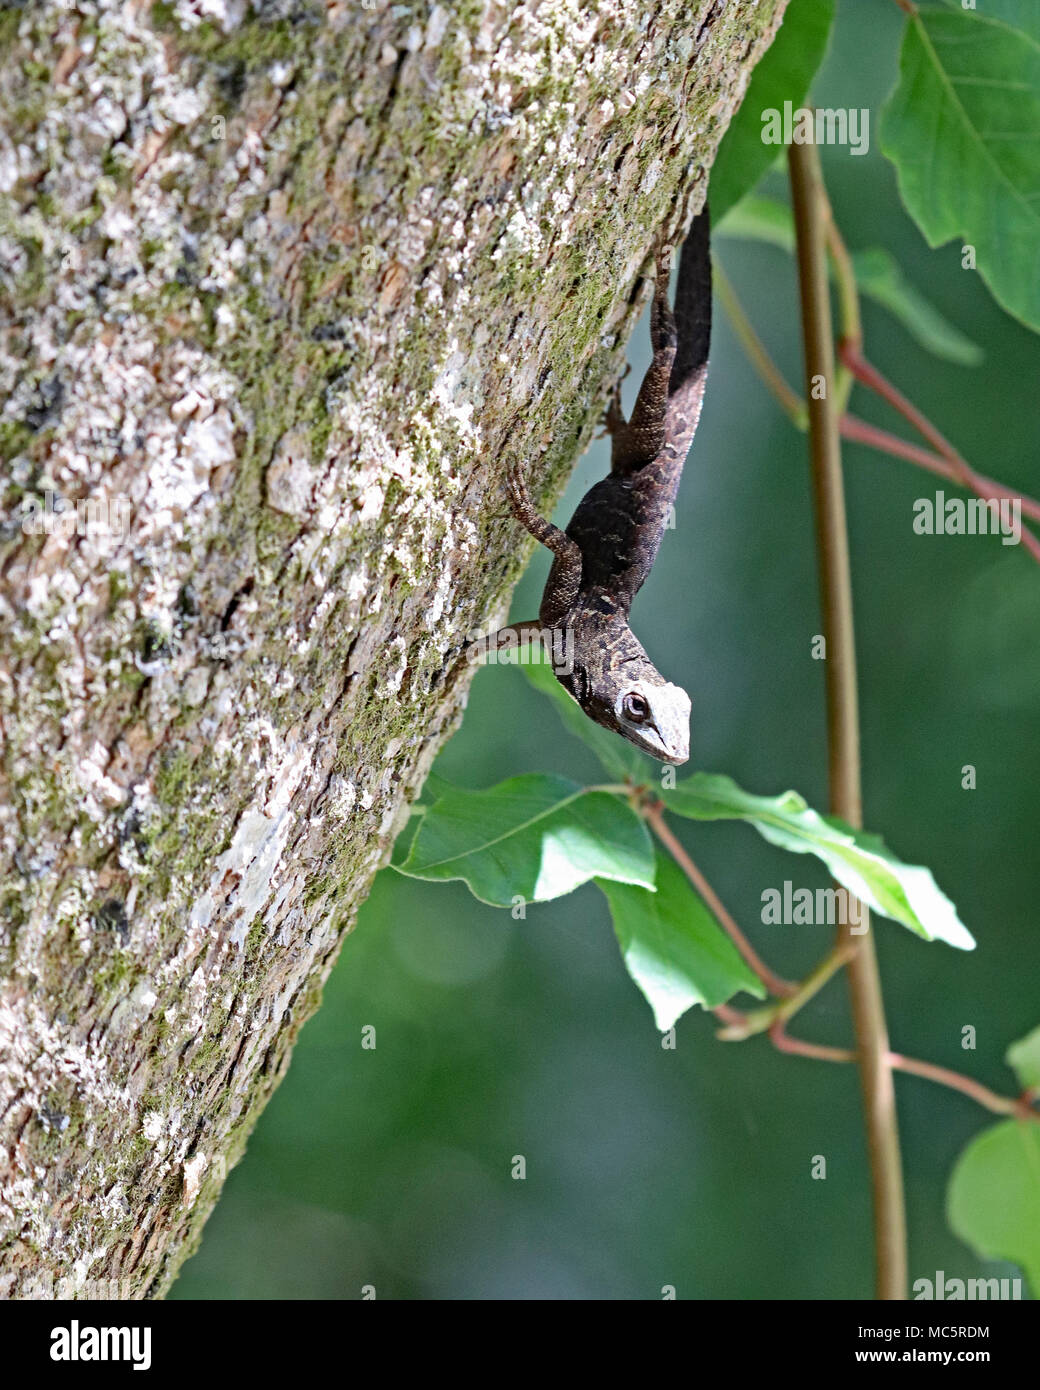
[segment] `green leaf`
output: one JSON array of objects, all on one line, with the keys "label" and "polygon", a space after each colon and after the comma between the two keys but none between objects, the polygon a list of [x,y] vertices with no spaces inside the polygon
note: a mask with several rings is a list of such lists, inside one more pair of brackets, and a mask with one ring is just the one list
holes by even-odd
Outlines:
[{"label": "green leaf", "polygon": [[1040,1027],[1038,1027],[1011,1045],[1006,1052],[1006,1061],[1015,1073],[1023,1090],[1040,1087]]},{"label": "green leaf", "polygon": [[[1040,42],[1040,7],[1031,0],[983,0],[983,7],[986,15],[1024,33]],[[964,11],[963,0],[941,0],[947,7],[959,13]]]},{"label": "green leaf", "polygon": [[975,247],[977,267],[1000,305],[1029,326],[1040,331],[1040,35],[1037,31],[1035,0],[1002,4],[999,18],[988,12],[948,7],[918,9],[908,20],[901,51],[899,81],[883,112],[882,149],[895,165],[902,199],[930,245],[936,247],[954,238]]},{"label": "green leaf", "polygon": [[950,1178],[947,1197],[947,1217],[952,1230],[984,1258],[1002,1258],[1021,1265],[1035,1296],[1040,1296],[1040,1124],[1011,1119],[983,1131],[963,1151]]},{"label": "green leaf", "polygon": [[721,220],[727,210],[758,182],[780,152],[777,146],[762,143],[762,113],[770,107],[782,112],[785,101],[791,101],[795,109],[803,103],[813,77],[823,58],[835,11],[835,0],[791,0],[774,41],[753,71],[748,90],[721,143],[710,177],[709,198],[713,221]]},{"label": "green leaf", "polygon": [[764,998],[764,987],[717,924],[712,914],[671,859],[659,854],[656,871],[657,892],[652,894],[639,887],[598,881],[609,902],[618,940],[627,970],[652,1007],[657,1028],[665,1033],[683,1013],[696,1003],[710,1008],[722,1003],[741,990]]},{"label": "green leaf", "polygon": [[421,790],[419,801],[424,808],[436,801],[439,797],[448,793],[454,789],[453,784],[435,771],[431,771],[427,776]]},{"label": "green leaf", "polygon": [[649,758],[618,735],[603,728],[590,719],[558,682],[549,663],[521,666],[528,681],[553,702],[565,726],[592,749],[609,776],[620,782],[631,782],[638,785],[659,780],[658,771]]},{"label": "green leaf", "polygon": [[394,842],[388,867],[399,869],[407,858],[422,818],[425,813],[426,807],[416,803],[412,805],[410,818],[402,828]]},{"label": "green leaf", "polygon": [[406,860],[395,868],[406,876],[435,881],[463,879],[477,898],[495,906],[511,906],[516,898],[540,902],[566,894],[592,878],[610,879],[654,890],[654,855],[648,832],[639,815],[623,799],[605,792],[589,791],[567,779],[549,774],[526,774],[477,792],[453,787],[425,811]]},{"label": "green leaf", "polygon": [[[962,365],[976,365],[984,359],[981,349],[940,314],[905,277],[897,263],[885,249],[876,247],[862,249],[852,254],[853,271],[860,294],[878,303],[892,314],[921,346],[938,357]],[[725,237],[763,242],[793,254],[795,244],[794,225],[790,209],[784,204],[771,198],[750,193],[731,209],[716,234]]]},{"label": "green leaf", "polygon": [[772,197],[751,193],[732,206],[721,223],[713,226],[713,237],[758,241],[772,245],[790,254],[795,251],[795,233],[792,213],[787,205]]},{"label": "green leaf", "polygon": [[835,878],[871,909],[903,924],[926,940],[941,940],[961,949],[973,949],[975,942],[958,917],[953,903],[941,892],[928,868],[905,864],[893,856],[879,836],[855,830],[836,818],[822,817],[794,790],[772,798],[748,794],[727,776],[699,772],[661,793],[668,810],[698,820],[743,819],[753,825],[766,840],[792,852],[817,854]]},{"label": "green leaf", "polygon": [[907,330],[921,346],[939,358],[967,366],[980,364],[984,356],[982,350],[941,315],[904,276],[899,266],[884,248],[867,248],[851,254],[855,279],[861,293],[886,308]]}]

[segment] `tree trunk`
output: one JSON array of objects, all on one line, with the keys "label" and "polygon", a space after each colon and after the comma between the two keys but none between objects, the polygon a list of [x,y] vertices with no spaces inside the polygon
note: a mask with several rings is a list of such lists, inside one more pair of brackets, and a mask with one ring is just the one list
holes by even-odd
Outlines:
[{"label": "tree trunk", "polygon": [[522,460],[542,497],[560,485],[590,436],[642,302],[640,272],[662,225],[676,236],[701,198],[716,146],[786,0],[625,0],[603,7],[562,0],[395,6],[384,0],[84,0],[30,4],[0,16],[0,274],[3,278],[0,439],[5,460],[0,559],[0,1295],[158,1297],[169,1287],[289,1059],[292,1045],[435,754],[460,717],[470,673],[462,638],[499,620],[530,547],[508,515],[500,482],[507,464]]}]

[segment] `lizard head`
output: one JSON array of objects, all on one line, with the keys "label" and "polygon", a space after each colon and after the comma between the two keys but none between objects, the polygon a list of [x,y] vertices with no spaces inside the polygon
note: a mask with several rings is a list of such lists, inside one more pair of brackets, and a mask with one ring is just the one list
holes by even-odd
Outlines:
[{"label": "lizard head", "polygon": [[638,658],[604,663],[597,672],[577,661],[569,675],[557,677],[589,718],[603,727],[615,732],[655,759],[672,764],[685,763],[689,757],[690,697],[683,689],[666,681],[656,670],[644,653]]},{"label": "lizard head", "polygon": [[654,671],[655,681],[644,679],[623,682],[616,694],[613,705],[606,717],[591,714],[598,722],[614,730],[643,751],[659,761],[675,764],[685,763],[689,757],[689,733],[691,701],[685,690],[664,680]]}]

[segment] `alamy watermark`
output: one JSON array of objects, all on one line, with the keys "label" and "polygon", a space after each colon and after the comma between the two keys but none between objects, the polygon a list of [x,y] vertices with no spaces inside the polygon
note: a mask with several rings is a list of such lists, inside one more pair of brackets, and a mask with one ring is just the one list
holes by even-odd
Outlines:
[{"label": "alamy watermark", "polygon": [[934,1280],[926,1277],[916,1279],[913,1283],[913,1298],[917,1301],[1009,1301],[1022,1299],[1022,1280],[1018,1278],[983,1278],[963,1280],[956,1278],[947,1278],[941,1269],[935,1273]]},{"label": "alamy watermark", "polygon": [[131,1363],[133,1370],[149,1370],[152,1362],[151,1348],[152,1340],[151,1326],[93,1326],[74,1319],[66,1326],[59,1325],[52,1329],[50,1356],[51,1361],[96,1362],[122,1361]]},{"label": "alamy watermark", "polygon": [[935,492],[934,498],[924,497],[914,500],[913,531],[919,535],[1000,535],[1004,546],[1019,544],[1022,532],[1020,497],[974,498],[947,497],[942,490]]},{"label": "alamy watermark", "polygon": [[851,154],[855,156],[865,155],[869,149],[870,112],[868,108],[853,108],[841,109],[794,107],[790,100],[784,102],[782,110],[775,108],[764,108],[761,115],[763,126],[761,137],[763,143],[779,145],[835,145],[848,146]]},{"label": "alamy watermark", "polygon": [[867,908],[843,887],[810,889],[806,888],[795,889],[791,880],[786,880],[781,889],[769,888],[762,890],[761,920],[765,924],[847,926],[851,935],[865,934],[869,927]]},{"label": "alamy watermark", "polygon": [[111,497],[101,494],[72,501],[48,489],[42,495],[25,497],[20,501],[21,529],[27,535],[124,535],[128,532],[132,508],[130,498],[121,494]]}]

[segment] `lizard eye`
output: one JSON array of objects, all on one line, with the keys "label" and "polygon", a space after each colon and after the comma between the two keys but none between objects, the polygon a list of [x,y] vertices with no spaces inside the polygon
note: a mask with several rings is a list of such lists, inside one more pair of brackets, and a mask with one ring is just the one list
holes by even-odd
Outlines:
[{"label": "lizard eye", "polygon": [[650,712],[648,703],[642,695],[631,692],[625,695],[622,708],[625,718],[634,723],[643,723],[647,718]]}]

